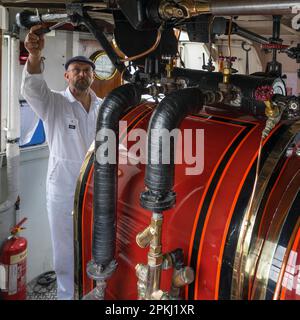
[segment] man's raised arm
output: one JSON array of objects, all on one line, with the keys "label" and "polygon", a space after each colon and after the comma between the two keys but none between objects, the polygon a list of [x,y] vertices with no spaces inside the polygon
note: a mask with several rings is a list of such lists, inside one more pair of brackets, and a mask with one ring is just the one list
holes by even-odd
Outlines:
[{"label": "man's raised arm", "polygon": [[27,65],[27,71],[31,74],[38,74],[42,72],[41,68],[42,52],[42,51],[44,47],[44,36],[43,34],[39,35],[35,34],[35,31],[39,30],[42,26],[40,25],[36,25],[31,28],[25,39],[24,44],[25,47],[29,53],[29,55]]}]

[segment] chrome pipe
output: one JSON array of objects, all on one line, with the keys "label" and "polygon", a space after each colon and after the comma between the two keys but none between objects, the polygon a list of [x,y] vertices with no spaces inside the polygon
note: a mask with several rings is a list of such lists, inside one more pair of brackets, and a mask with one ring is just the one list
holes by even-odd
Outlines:
[{"label": "chrome pipe", "polygon": [[273,15],[292,14],[293,8],[299,8],[300,6],[299,0],[267,0],[263,1],[259,0],[212,0],[209,2],[210,6],[210,12],[214,15],[228,16],[237,15]]}]

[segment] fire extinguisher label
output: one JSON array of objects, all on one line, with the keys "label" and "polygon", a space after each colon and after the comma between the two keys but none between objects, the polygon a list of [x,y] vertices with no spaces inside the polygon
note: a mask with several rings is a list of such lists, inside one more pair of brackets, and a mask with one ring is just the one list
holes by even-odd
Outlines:
[{"label": "fire extinguisher label", "polygon": [[26,250],[18,254],[14,255],[13,254],[10,258],[10,264],[16,264],[18,263],[27,257],[27,248]]},{"label": "fire extinguisher label", "polygon": [[18,269],[18,265],[16,264],[14,264],[9,266],[9,282],[8,293],[9,295],[16,294],[17,292],[17,287]]},{"label": "fire extinguisher label", "polygon": [[27,250],[17,254],[10,257],[10,263],[8,273],[8,295],[10,296],[14,295],[19,294],[20,291],[25,290],[26,290],[26,264]]},{"label": "fire extinguisher label", "polygon": [[0,289],[3,291],[7,291],[8,285],[8,266],[6,265],[0,264]]}]

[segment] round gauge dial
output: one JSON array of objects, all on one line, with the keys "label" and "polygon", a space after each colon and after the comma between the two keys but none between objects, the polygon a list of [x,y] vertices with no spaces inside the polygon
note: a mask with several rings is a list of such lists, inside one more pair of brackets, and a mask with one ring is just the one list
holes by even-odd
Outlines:
[{"label": "round gauge dial", "polygon": [[102,53],[97,54],[93,60],[95,64],[95,73],[96,77],[100,80],[108,80],[112,78],[113,78],[117,71],[117,70],[105,52],[100,52]]}]

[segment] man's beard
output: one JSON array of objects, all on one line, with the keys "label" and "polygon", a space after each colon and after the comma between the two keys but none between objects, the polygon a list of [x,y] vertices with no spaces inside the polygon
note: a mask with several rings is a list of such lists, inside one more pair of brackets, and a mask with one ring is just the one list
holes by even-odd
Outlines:
[{"label": "man's beard", "polygon": [[90,86],[90,82],[86,79],[79,79],[81,80],[77,80],[74,84],[74,86],[77,90],[81,91],[84,91],[88,89]]}]

